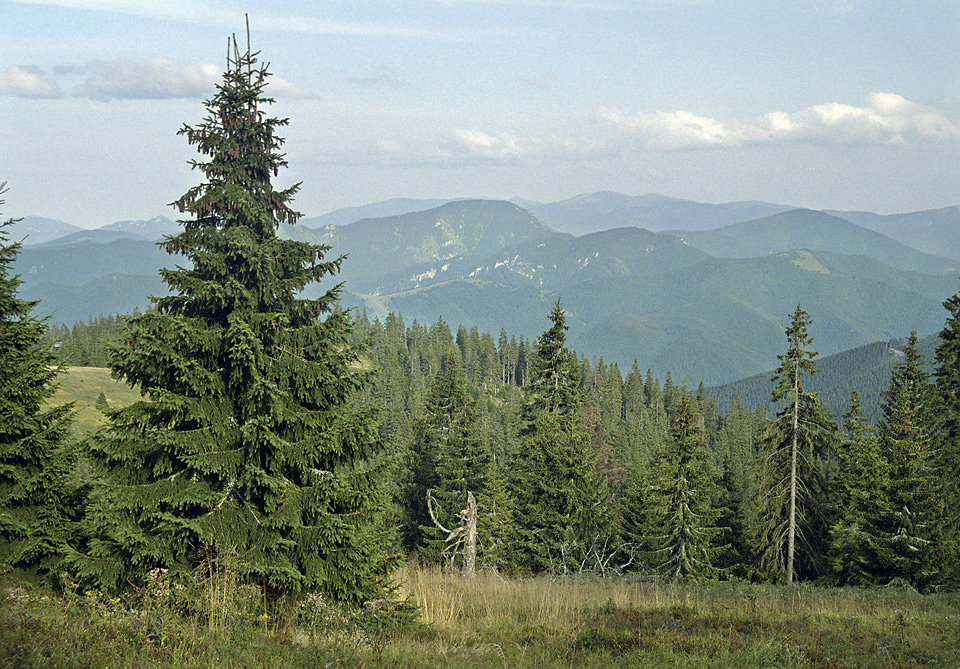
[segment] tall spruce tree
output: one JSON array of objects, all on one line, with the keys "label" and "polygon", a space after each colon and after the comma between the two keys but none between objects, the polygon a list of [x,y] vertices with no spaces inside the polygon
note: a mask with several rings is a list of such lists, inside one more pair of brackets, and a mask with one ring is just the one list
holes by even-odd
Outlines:
[{"label": "tall spruce tree", "polygon": [[938,485],[935,456],[935,434],[932,411],[933,387],[923,366],[916,333],[912,333],[905,346],[903,359],[893,370],[889,386],[881,395],[882,422],[880,431],[884,452],[890,470],[887,491],[887,512],[883,521],[885,540],[881,556],[888,571],[887,577],[903,577],[917,588],[926,589],[934,584],[940,567],[934,558],[939,537],[938,525],[943,519],[939,512]]},{"label": "tall spruce tree", "polygon": [[576,357],[566,346],[565,314],[559,300],[549,315],[552,325],[537,341],[535,356],[529,371],[530,379],[521,413],[521,446],[513,469],[512,494],[516,501],[514,520],[520,534],[515,545],[518,566],[535,572],[552,571],[567,572],[593,567],[589,559],[609,537],[610,525],[605,488],[597,469],[597,457],[583,424],[579,366]]},{"label": "tall spruce tree", "polygon": [[266,114],[272,99],[265,94],[269,73],[248,47],[242,54],[233,40],[233,54],[202,123],[179,131],[203,158],[191,164],[204,178],[173,204],[188,217],[181,233],[162,242],[169,252],[184,255],[186,266],[160,271],[172,295],[152,299],[157,311],[134,318],[111,358],[114,375],[142,391],[143,401],[109,413],[110,425],[92,441],[89,451],[105,472],[88,512],[89,545],[73,558],[79,574],[109,589],[141,582],[148,571],[159,567],[185,578],[206,558],[229,559],[241,580],[263,587],[266,598],[313,589],[341,601],[358,602],[383,595],[391,560],[381,519],[383,500],[380,479],[383,449],[374,412],[354,408],[347,400],[365,383],[356,351],[346,340],[352,324],[348,314],[336,309],[341,286],[335,284],[313,300],[299,294],[307,285],[336,275],[344,258],[324,259],[330,247],[277,238],[277,227],[300,217],[289,205],[300,184],[279,191],[270,182],[286,164],[277,131],[288,122]]},{"label": "tall spruce tree", "polygon": [[938,584],[943,587],[955,589],[960,588],[960,292],[943,303],[948,315],[944,326],[940,333],[940,342],[936,351],[936,375],[937,407],[941,415],[938,430],[939,437],[935,463],[939,478],[937,485],[940,540],[936,552],[936,560],[940,570]]},{"label": "tall spruce tree", "polygon": [[808,349],[813,340],[806,330],[812,319],[798,305],[785,332],[788,344],[787,352],[779,357],[780,363],[772,379],[775,384],[772,394],[772,401],[780,403],[781,409],[766,431],[764,439],[767,453],[763,468],[762,497],[762,529],[761,546],[767,567],[772,573],[780,572],[787,583],[792,583],[797,572],[796,549],[799,537],[805,543],[805,567],[812,571],[822,550],[819,544],[827,533],[822,526],[824,504],[824,463],[833,446],[836,427],[815,393],[804,391],[803,378],[816,372],[813,360],[817,353]]},{"label": "tall spruce tree", "polygon": [[720,492],[718,504],[722,511],[717,523],[722,530],[717,542],[721,547],[716,564],[725,574],[746,577],[749,564],[753,556],[749,540],[749,528],[756,524],[757,481],[754,475],[756,468],[756,436],[759,431],[755,417],[744,408],[740,394],[738,391],[732,399],[727,413],[722,420],[718,435],[720,464],[722,471],[719,482]]},{"label": "tall spruce tree", "polygon": [[[50,408],[46,405],[56,390],[56,379],[61,370],[54,362],[54,355],[44,340],[46,321],[33,314],[38,303],[18,298],[19,276],[10,274],[11,267],[21,247],[21,242],[10,242],[9,229],[15,220],[0,221],[0,567],[34,569],[46,574],[55,573],[65,553],[71,521],[75,519],[76,503],[66,484],[74,460],[66,438],[71,419],[71,404]],[[0,183],[0,195],[5,191],[5,184]]]}]

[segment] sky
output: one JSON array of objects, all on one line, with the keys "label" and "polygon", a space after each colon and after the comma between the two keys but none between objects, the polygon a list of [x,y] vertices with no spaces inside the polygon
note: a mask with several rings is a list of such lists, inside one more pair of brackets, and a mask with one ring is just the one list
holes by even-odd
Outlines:
[{"label": "sky", "polygon": [[0,181],[7,181],[3,217],[38,215],[86,227],[159,216],[177,217],[170,204],[201,178],[188,162],[198,156],[177,132],[184,124],[199,125],[225,66],[229,35],[246,42],[244,14],[249,14],[252,46],[270,66],[274,115],[291,119],[285,133],[288,168],[274,182],[281,187],[303,182],[294,206],[306,216],[396,198],[523,198],[547,203],[602,189],[633,195],[652,193],[707,202],[757,200],[813,208],[895,213],[960,205],[960,1],[944,0],[331,0],[312,3],[284,0],[0,0]]}]

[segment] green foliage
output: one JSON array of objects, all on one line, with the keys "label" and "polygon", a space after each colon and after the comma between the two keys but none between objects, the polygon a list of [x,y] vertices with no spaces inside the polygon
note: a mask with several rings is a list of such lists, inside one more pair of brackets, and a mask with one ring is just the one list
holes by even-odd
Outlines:
[{"label": "green foliage", "polygon": [[[58,361],[63,365],[89,367],[108,367],[110,363],[109,357],[111,344],[119,341],[127,327],[127,318],[114,316],[100,316],[84,322],[78,322],[69,327],[59,324],[52,324],[46,332],[46,340],[52,344]],[[133,317],[140,316],[139,310],[134,310]]]},{"label": "green foliage", "polygon": [[[789,584],[796,575],[815,575],[823,550],[822,544],[829,507],[827,497],[827,460],[833,451],[836,427],[814,393],[804,392],[803,379],[816,371],[813,360],[817,353],[810,350],[812,338],[806,330],[812,319],[798,305],[786,330],[788,346],[786,354],[778,356],[781,364],[774,373],[772,397],[782,407],[764,435],[765,456],[762,463],[760,537],[765,569],[771,574],[782,575]],[[798,563],[794,561],[798,542],[805,548]]]},{"label": "green foliage", "polygon": [[559,300],[549,315],[552,325],[538,340],[525,400],[521,410],[521,447],[512,467],[512,494],[516,500],[515,521],[519,535],[516,545],[519,564],[532,571],[564,573],[592,569],[600,546],[605,545],[611,528],[607,507],[607,493],[597,470],[597,458],[583,425],[579,369],[574,355],[565,346],[566,323]]},{"label": "green foliage", "polygon": [[702,419],[694,410],[692,399],[682,391],[676,401],[676,408],[671,420],[671,441],[663,446],[657,458],[652,490],[655,502],[650,528],[657,532],[654,541],[660,570],[673,578],[710,578],[718,574],[713,562],[719,550],[715,543],[719,532],[716,523],[720,512],[713,507],[716,490],[716,472],[706,443]]},{"label": "green foliage", "polygon": [[[886,389],[893,370],[901,360],[905,337],[889,340],[879,341],[835,354],[818,358],[816,376],[806,379],[805,388],[811,392],[816,392],[825,408],[834,415],[842,415],[847,409],[851,392],[856,390],[861,397],[864,419],[876,423],[881,420],[880,395]],[[721,408],[727,408],[735,393],[740,393],[743,404],[749,407],[761,406],[773,409],[779,408],[770,403],[769,374],[759,374],[738,381],[709,389],[708,393],[717,399]],[[939,338],[936,334],[920,339],[918,347],[926,358],[924,367],[933,372],[930,362],[939,343]]]},{"label": "green foliage", "polygon": [[299,218],[289,204],[298,186],[276,191],[270,181],[285,164],[277,131],[288,122],[265,115],[268,72],[251,53],[235,53],[201,124],[180,130],[205,159],[191,163],[206,179],[174,203],[188,215],[182,232],[161,242],[168,252],[185,255],[188,266],[160,272],[173,294],[153,300],[157,310],[134,318],[111,358],[114,374],[141,390],[143,400],[109,413],[110,425],[90,442],[89,451],[105,475],[93,495],[86,519],[87,545],[72,558],[79,575],[107,590],[141,584],[152,569],[169,569],[174,578],[187,579],[211,556],[237,555],[234,567],[242,582],[259,586],[267,598],[316,589],[337,600],[356,602],[382,597],[392,560],[383,519],[383,449],[374,412],[349,403],[366,381],[355,349],[347,343],[352,321],[336,308],[340,285],[310,300],[297,296],[306,286],[337,273],[343,258],[324,260],[328,247],[277,238],[277,226]]},{"label": "green foliage", "polygon": [[837,450],[835,503],[836,515],[830,527],[827,559],[833,577],[839,585],[867,586],[880,584],[884,580],[880,557],[882,552],[881,519],[889,505],[888,488],[890,481],[889,465],[882,451],[880,439],[871,428],[863,422],[859,392],[851,393],[850,408],[844,416],[844,437]]},{"label": "green foliage", "polygon": [[449,528],[457,526],[456,514],[465,506],[468,491],[480,496],[486,491],[489,465],[489,459],[477,434],[477,418],[472,401],[464,389],[455,357],[449,356],[436,376],[420,417],[414,420],[413,457],[412,475],[407,496],[409,517],[407,535],[410,548],[418,548],[421,555],[429,559],[436,559],[443,550],[445,536],[433,523],[426,506],[426,496],[429,489],[438,503],[433,507],[440,523]]},{"label": "green foliage", "polygon": [[[493,574],[466,580],[433,571],[407,570],[405,581],[415,593],[411,602],[422,611],[419,621],[413,620],[407,605],[378,601],[353,611],[312,593],[275,617],[247,607],[242,588],[224,603],[230,608],[220,627],[213,629],[174,605],[181,594],[162,591],[162,580],[131,601],[114,600],[99,593],[58,593],[0,581],[0,654],[6,667],[174,667],[181,669],[217,667],[437,667],[660,667],[954,667],[960,659],[956,638],[956,594],[920,596],[909,590],[789,588],[740,583],[627,583],[619,579],[531,578],[513,581]],[[186,608],[206,609],[214,602],[200,601]]]},{"label": "green foliage", "polygon": [[933,406],[933,390],[928,374],[923,370],[915,332],[905,347],[903,361],[894,369],[889,386],[882,398],[884,420],[880,426],[880,435],[889,469],[888,506],[883,520],[884,542],[881,556],[891,578],[903,578],[919,589],[927,589],[935,579],[939,567],[932,560],[938,531],[934,528],[942,519],[938,511],[935,469]]},{"label": "green foliage", "polygon": [[[0,221],[0,569],[15,567],[55,573],[60,566],[77,512],[77,501],[68,484],[75,457],[66,437],[71,421],[72,405],[46,406],[56,390],[56,379],[62,370],[55,365],[53,352],[44,342],[45,320],[34,315],[36,303],[18,297],[20,276],[10,274],[11,266],[21,247],[20,242],[9,242],[8,230],[14,220]],[[0,184],[0,195],[4,192],[4,184]]]},{"label": "green foliage", "polygon": [[936,351],[936,390],[940,414],[938,447],[934,464],[939,475],[936,485],[939,541],[935,550],[940,571],[939,584],[952,589],[960,588],[960,292],[943,303],[948,313],[944,327],[940,332],[940,343]]}]

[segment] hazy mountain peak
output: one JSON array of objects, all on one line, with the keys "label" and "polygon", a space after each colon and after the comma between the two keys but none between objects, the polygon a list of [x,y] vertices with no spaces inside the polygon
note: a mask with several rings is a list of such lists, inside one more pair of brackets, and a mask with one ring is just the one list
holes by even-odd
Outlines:
[{"label": "hazy mountain peak", "polygon": [[80,227],[59,220],[33,216],[27,216],[16,222],[9,229],[10,241],[23,241],[24,245],[33,245],[45,243],[72,233],[83,231]]}]

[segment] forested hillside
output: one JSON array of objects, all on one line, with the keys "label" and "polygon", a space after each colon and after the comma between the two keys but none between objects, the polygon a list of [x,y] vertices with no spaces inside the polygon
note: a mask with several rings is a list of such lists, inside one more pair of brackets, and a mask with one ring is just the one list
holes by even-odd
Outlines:
[{"label": "forested hillside", "polygon": [[[538,331],[537,315],[549,310],[558,297],[564,300],[571,343],[583,354],[628,367],[635,360],[662,377],[669,371],[680,379],[718,385],[774,368],[785,315],[800,301],[818,314],[815,337],[824,356],[915,331],[925,337],[940,327],[940,303],[956,290],[955,261],[933,256],[828,213],[791,209],[784,211],[759,204],[684,206],[688,231],[668,234],[635,227],[621,227],[575,236],[554,231],[528,209],[505,201],[457,200],[424,210],[404,211],[435,202],[403,200],[341,214],[406,211],[395,215],[315,228],[299,223],[280,227],[279,238],[328,245],[350,257],[339,273],[345,287],[343,302],[383,319],[390,311],[421,322],[445,321],[494,332],[504,329],[532,338]],[[151,242],[170,230],[171,221],[128,221],[24,247],[14,266],[24,278],[23,295],[40,300],[55,322],[68,325],[104,314],[126,313],[149,306],[145,295],[166,293],[155,272],[181,262]],[[635,199],[607,194],[574,200],[584,220],[604,220],[605,202],[617,212]],[[719,221],[771,211],[780,212],[716,228]],[[305,286],[304,297],[315,297],[314,288]],[[711,229],[689,231],[698,224]]]},{"label": "forested hillside", "polygon": [[[906,343],[906,337],[891,340],[877,342],[829,356],[817,357],[818,373],[811,378],[807,385],[809,390],[818,394],[825,407],[836,416],[841,416],[848,408],[851,393],[855,390],[860,394],[865,419],[875,422],[882,418],[881,395],[886,388],[893,370],[903,360],[903,348]],[[770,395],[770,372],[707,389],[708,395],[717,399],[721,411],[726,408],[736,394],[746,406],[772,407]],[[919,339],[918,348],[923,367],[931,374],[934,370],[935,351],[940,341],[937,334]]]}]

